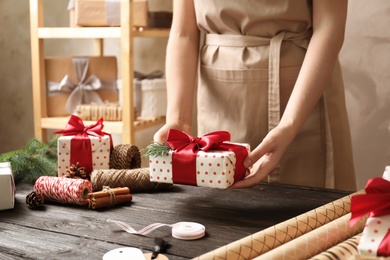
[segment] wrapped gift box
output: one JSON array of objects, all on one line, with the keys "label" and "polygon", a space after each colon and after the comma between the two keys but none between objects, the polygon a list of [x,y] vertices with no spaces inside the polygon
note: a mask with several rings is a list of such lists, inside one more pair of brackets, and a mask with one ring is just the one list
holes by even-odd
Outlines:
[{"label": "wrapped gift box", "polygon": [[12,209],[14,208],[15,194],[15,185],[10,163],[8,162],[3,162],[1,163],[0,164],[0,210]]},{"label": "wrapped gift box", "polygon": [[383,178],[373,178],[368,181],[365,190],[367,194],[356,195],[352,197],[351,206],[352,217],[351,218],[351,224],[353,224],[360,218],[365,215],[369,214],[357,248],[360,256],[374,258],[379,256],[384,257],[390,256],[390,166],[387,166],[382,177]]},{"label": "wrapped gift box", "polygon": [[[221,189],[225,189],[229,187],[238,180],[244,178],[246,169],[243,166],[239,167],[250,150],[249,144],[231,143],[226,141],[222,143],[231,147],[235,147],[240,154],[238,157],[234,150],[227,150],[220,148],[205,151],[199,150],[193,158],[185,158],[184,160],[187,161],[195,160],[196,161],[184,164],[184,167],[175,166],[175,160],[183,161],[183,156],[182,158],[175,157],[175,153],[180,153],[174,149],[168,152],[164,155],[154,156],[149,156],[150,180],[154,182],[172,183],[208,187]],[[168,134],[168,143],[170,138]],[[236,171],[238,167],[240,169]]]},{"label": "wrapped gift box", "polygon": [[[80,167],[84,167],[88,177],[93,170],[98,169],[109,169],[109,163],[112,146],[112,141],[110,135],[101,131],[102,127],[102,120],[100,120],[93,126],[84,126],[81,119],[72,115],[66,128],[63,130],[55,132],[64,134],[58,138],[57,148],[58,150],[58,176],[61,177],[68,175],[67,171],[69,170],[71,165],[75,165],[79,164]],[[100,125],[100,129],[96,131],[94,129],[99,128]],[[76,128],[75,125],[79,125]]]},{"label": "wrapped gift box", "polygon": [[47,112],[48,116],[67,116],[76,113],[77,106],[81,104],[86,104],[93,103],[102,104],[105,102],[118,102],[119,98],[119,94],[116,81],[117,79],[117,62],[116,57],[104,57],[49,57],[45,59],[45,68],[47,84]]},{"label": "wrapped gift box", "polygon": [[[122,0],[72,0],[69,5],[68,9],[70,9],[70,22],[71,26],[81,26],[96,27],[100,26],[102,27],[109,26],[120,26],[121,15],[120,5]],[[133,26],[146,27],[148,22],[148,0],[133,0]]]}]

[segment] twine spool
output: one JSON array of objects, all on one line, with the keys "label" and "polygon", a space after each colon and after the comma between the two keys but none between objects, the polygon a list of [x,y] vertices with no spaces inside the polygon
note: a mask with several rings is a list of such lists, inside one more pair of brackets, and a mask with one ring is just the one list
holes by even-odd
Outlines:
[{"label": "twine spool", "polygon": [[41,176],[35,181],[34,186],[34,190],[40,192],[44,197],[45,201],[49,201],[56,202],[64,204],[70,204],[83,205],[87,204],[87,199],[88,193],[92,193],[92,185],[90,181],[83,179],[76,179],[60,177],[46,176]]},{"label": "twine spool", "polygon": [[118,169],[120,170],[112,169],[106,170],[102,169],[98,170],[94,170],[91,174],[91,181],[93,190],[102,190],[104,186],[108,186],[111,188],[124,187],[128,187],[132,193],[146,191],[165,189],[171,188],[172,184],[152,182],[150,181],[149,168],[138,168],[136,169]]},{"label": "twine spool", "polygon": [[129,144],[118,144],[120,145],[116,145],[111,153],[110,158],[110,168],[113,169],[131,169],[140,168],[141,166],[141,157],[140,152],[137,146]]}]

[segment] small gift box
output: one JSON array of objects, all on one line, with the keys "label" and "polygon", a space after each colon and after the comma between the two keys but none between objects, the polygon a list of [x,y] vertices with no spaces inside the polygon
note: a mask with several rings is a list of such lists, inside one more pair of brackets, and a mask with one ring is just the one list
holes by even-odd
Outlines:
[{"label": "small gift box", "polygon": [[15,194],[15,185],[10,162],[3,162],[1,163],[0,164],[0,210],[3,210],[10,209],[14,208]]},{"label": "small gift box", "polygon": [[104,102],[119,102],[119,94],[117,86],[117,62],[116,57],[101,56],[103,57],[47,57],[45,60],[45,70],[47,82],[47,110],[48,116],[68,116],[76,113],[77,105],[94,103],[97,104],[104,104]]},{"label": "small gift box", "polygon": [[367,257],[383,257],[390,256],[390,166],[386,166],[383,178],[373,178],[368,181],[365,188],[365,194],[354,195],[351,199],[351,217],[350,224],[353,225],[361,218],[366,215],[369,214],[361,237],[358,246],[359,255]]},{"label": "small gift box", "polygon": [[[68,9],[70,12],[70,26],[101,26],[103,27],[108,26],[120,26],[121,18],[121,0],[70,0],[68,5]],[[146,27],[148,22],[148,0],[133,0],[133,26]]]},{"label": "small gift box", "polygon": [[172,183],[188,185],[209,187],[223,189],[227,188],[245,176],[246,170],[242,163],[248,154],[250,145],[246,144],[229,143],[230,135],[227,131],[218,131],[207,134],[200,138],[195,138],[181,131],[171,129],[168,134],[166,150],[160,148],[156,149],[161,154],[154,154],[152,144],[148,148],[150,175],[150,180],[154,182]]},{"label": "small gift box", "polygon": [[88,126],[84,126],[83,122],[79,117],[72,115],[65,129],[54,132],[57,134],[64,134],[58,138],[58,176],[61,177],[67,176],[71,166],[73,165],[83,167],[83,171],[89,180],[90,173],[95,169],[109,169],[109,163],[112,146],[112,140],[111,135],[102,131],[103,127],[103,118],[99,119],[96,124]]}]

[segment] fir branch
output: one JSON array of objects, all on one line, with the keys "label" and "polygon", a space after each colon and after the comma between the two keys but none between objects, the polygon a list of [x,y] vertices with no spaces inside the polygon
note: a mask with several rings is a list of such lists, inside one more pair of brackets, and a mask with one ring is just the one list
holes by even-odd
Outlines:
[{"label": "fir branch", "polygon": [[167,154],[168,152],[172,150],[168,145],[159,143],[157,142],[153,142],[146,147],[146,149],[143,149],[144,155],[142,155],[146,157],[149,156],[154,156],[158,157],[159,156],[163,156]]},{"label": "fir branch", "polygon": [[11,162],[12,171],[14,176],[15,182],[22,182],[33,183],[38,177],[46,175],[53,176],[57,176],[57,140],[60,135],[55,135],[57,136],[53,136],[47,144],[41,142],[35,138],[31,139],[27,144],[25,149],[21,150],[11,151],[0,155],[0,162]]}]

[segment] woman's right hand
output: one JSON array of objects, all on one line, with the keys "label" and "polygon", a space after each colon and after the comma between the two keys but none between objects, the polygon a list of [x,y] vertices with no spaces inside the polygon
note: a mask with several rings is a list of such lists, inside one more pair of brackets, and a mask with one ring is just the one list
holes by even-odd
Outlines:
[{"label": "woman's right hand", "polygon": [[167,135],[169,130],[172,129],[179,130],[191,135],[192,133],[192,129],[191,125],[185,124],[178,124],[180,123],[171,124],[167,123],[158,130],[154,135],[154,141],[160,143],[165,143],[167,139]]}]

